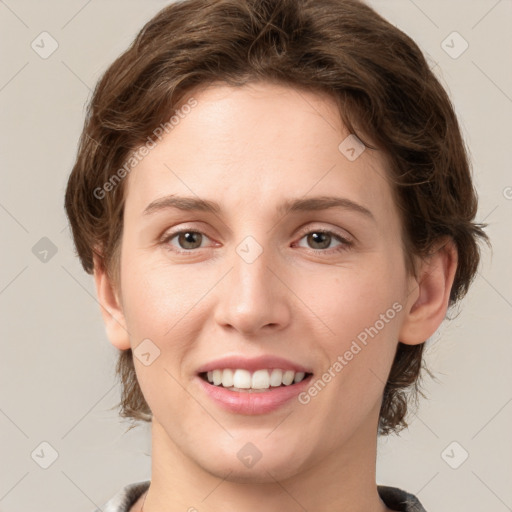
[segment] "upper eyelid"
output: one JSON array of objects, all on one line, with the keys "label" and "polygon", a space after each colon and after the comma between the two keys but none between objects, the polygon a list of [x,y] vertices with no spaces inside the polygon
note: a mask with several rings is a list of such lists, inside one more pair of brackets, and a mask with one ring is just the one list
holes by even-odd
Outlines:
[{"label": "upper eyelid", "polygon": [[325,232],[336,236],[344,240],[353,241],[353,237],[350,233],[346,232],[348,234],[339,233],[337,229],[333,228],[323,227],[314,227],[308,226],[299,230],[299,235],[303,236],[311,232]]}]

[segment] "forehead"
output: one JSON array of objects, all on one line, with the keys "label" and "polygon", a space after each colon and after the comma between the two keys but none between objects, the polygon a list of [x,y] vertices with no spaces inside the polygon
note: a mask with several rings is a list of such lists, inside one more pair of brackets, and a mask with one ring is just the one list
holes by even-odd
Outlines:
[{"label": "forehead", "polygon": [[169,194],[196,196],[206,199],[211,198],[227,207],[236,205],[239,210],[249,199],[258,201],[259,208],[274,208],[284,198],[312,195],[331,195],[335,192],[359,203],[370,205],[379,214],[393,209],[391,191],[386,178],[385,160],[377,151],[365,150],[352,162],[343,152],[347,142],[355,141],[341,121],[337,104],[329,95],[264,82],[235,87],[216,85],[191,92],[180,105],[190,104],[194,107],[179,109],[168,132],[158,139],[154,136],[154,146],[128,175],[126,206],[141,212],[152,201]]}]

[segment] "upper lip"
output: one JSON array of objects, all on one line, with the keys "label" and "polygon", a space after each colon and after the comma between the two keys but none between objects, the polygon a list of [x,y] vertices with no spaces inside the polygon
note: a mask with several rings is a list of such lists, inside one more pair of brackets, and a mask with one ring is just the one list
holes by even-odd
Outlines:
[{"label": "upper lip", "polygon": [[202,373],[219,369],[244,369],[253,372],[260,369],[272,369],[276,368],[284,370],[292,370],[296,372],[312,373],[311,370],[302,365],[277,356],[265,355],[253,358],[246,358],[242,356],[233,355],[212,361],[205,364],[198,368],[197,373]]}]

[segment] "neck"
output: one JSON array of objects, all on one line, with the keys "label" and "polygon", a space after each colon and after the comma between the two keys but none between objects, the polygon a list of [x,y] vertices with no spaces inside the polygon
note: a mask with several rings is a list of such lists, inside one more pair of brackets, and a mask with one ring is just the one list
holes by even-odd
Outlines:
[{"label": "neck", "polygon": [[345,512],[385,512],[389,511],[378,495],[375,477],[377,440],[376,431],[373,424],[359,430],[342,445],[331,449],[316,461],[308,460],[304,470],[277,467],[265,468],[263,464],[255,465],[249,477],[237,473],[238,467],[227,464],[221,467],[195,460],[192,456],[187,456],[169,436],[161,424],[154,419],[152,427],[152,475],[150,489],[144,499],[143,511],[180,510],[208,512],[259,512],[263,509],[268,512],[281,512],[285,510],[314,510],[318,512],[337,510]]}]

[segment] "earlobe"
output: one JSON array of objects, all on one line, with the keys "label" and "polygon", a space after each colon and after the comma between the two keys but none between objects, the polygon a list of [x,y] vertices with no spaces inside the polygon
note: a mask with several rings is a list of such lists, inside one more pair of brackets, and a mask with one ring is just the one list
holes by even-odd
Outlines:
[{"label": "earlobe", "polygon": [[421,262],[419,273],[414,285],[415,289],[409,294],[410,300],[407,304],[405,316],[399,335],[399,339],[402,343],[412,345],[423,343],[434,334],[444,319],[449,305],[450,294],[454,279],[458,260],[456,247],[452,239],[448,237],[442,239],[433,252]]},{"label": "earlobe", "polygon": [[94,260],[94,277],[97,294],[108,338],[112,345],[121,350],[125,350],[131,348],[124,314],[120,299],[117,294],[115,288],[108,275],[101,259],[95,253]]}]

